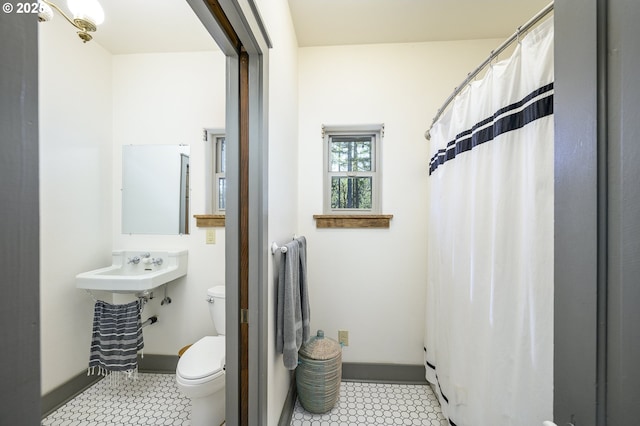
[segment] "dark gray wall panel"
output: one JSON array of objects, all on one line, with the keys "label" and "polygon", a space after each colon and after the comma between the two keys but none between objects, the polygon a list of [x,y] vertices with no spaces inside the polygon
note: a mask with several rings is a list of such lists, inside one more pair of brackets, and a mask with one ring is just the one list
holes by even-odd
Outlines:
[{"label": "dark gray wall panel", "polygon": [[0,268],[2,272],[0,306],[0,339],[2,350],[0,369],[0,425],[40,425],[39,294],[38,136],[38,85],[37,16],[32,14],[0,13],[0,15],[0,254]]},{"label": "dark gray wall panel", "polygon": [[555,297],[554,320],[555,345],[554,362],[554,417],[557,424],[564,425],[572,420],[579,426],[595,425],[596,396],[597,298],[597,71],[596,0],[564,0],[556,3],[554,12],[555,28],[555,271]]},{"label": "dark gray wall panel", "polygon": [[612,426],[637,424],[640,416],[640,321],[640,89],[638,69],[640,71],[640,4],[635,0],[609,0],[609,83],[608,92],[609,202],[608,322],[607,381],[607,424]]},{"label": "dark gray wall panel", "polygon": [[624,426],[637,423],[640,416],[640,283],[640,142],[640,86],[637,78],[640,67],[640,3],[636,0],[607,0],[571,1],[556,2],[556,113],[555,308],[554,413],[557,424]]}]

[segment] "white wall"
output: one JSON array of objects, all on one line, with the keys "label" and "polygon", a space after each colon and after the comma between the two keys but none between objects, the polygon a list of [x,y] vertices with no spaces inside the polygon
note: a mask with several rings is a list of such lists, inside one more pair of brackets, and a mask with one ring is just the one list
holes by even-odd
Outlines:
[{"label": "white wall", "polygon": [[[150,249],[176,248],[189,250],[189,268],[187,276],[169,285],[170,305],[160,306],[161,293],[145,307],[143,318],[157,313],[159,322],[144,330],[146,353],[175,355],[180,348],[213,331],[205,297],[207,287],[224,283],[224,228],[216,228],[216,245],[205,245],[205,230],[196,227],[191,217],[191,235],[121,235],[121,164],[123,144],[188,144],[191,148],[191,213],[205,213],[204,146],[201,130],[205,127],[224,128],[225,61],[220,51],[185,53],[113,56],[95,42],[84,44],[62,19],[39,25],[40,133],[41,303],[42,393],[47,393],[84,370],[88,362],[94,299],[75,287],[75,274],[111,264],[111,249]],[[111,293],[102,293],[99,298],[111,300]]]},{"label": "white wall", "polygon": [[[438,106],[454,86],[501,41],[497,40],[298,49],[286,0],[258,2],[274,47],[269,52],[269,241],[286,242],[294,233],[308,237],[313,329],[322,328],[334,338],[338,328],[350,330],[350,346],[344,350],[344,361],[421,364],[422,360],[423,309],[426,248],[426,188],[428,145],[422,136]],[[145,330],[145,353],[173,355],[183,346],[212,331],[204,296],[208,287],[224,282],[224,228],[216,228],[216,245],[205,245],[205,232],[192,221],[190,236],[121,235],[121,145],[126,144],[189,144],[191,148],[191,213],[205,212],[203,127],[224,128],[224,56],[217,52],[109,56],[97,43],[83,45],[61,20],[40,26],[41,260],[42,288],[42,388],[45,393],[84,369],[87,363],[93,301],[75,287],[75,274],[109,263],[111,248],[135,249],[184,248],[189,249],[189,275],[169,285],[170,305],[160,306],[161,294],[146,306],[144,316],[157,314],[161,321]],[[316,230],[312,215],[322,212],[322,124],[378,123],[386,123],[383,151],[383,213],[395,214],[389,230]],[[269,264],[269,319],[268,424],[276,424],[289,386],[289,372],[284,369],[274,341],[276,259]],[[69,66],[80,56],[84,67]]]},{"label": "white wall", "polygon": [[[118,55],[113,57],[113,177],[112,186],[113,248],[149,250],[166,248],[188,249],[188,275],[169,284],[166,289],[173,303],[161,306],[162,292],[145,307],[143,319],[154,314],[158,314],[159,322],[144,329],[145,353],[153,354],[176,355],[180,348],[214,332],[205,298],[208,287],[224,284],[225,264],[224,249],[225,245],[224,228],[215,228],[216,244],[206,244],[206,228],[196,228],[192,214],[205,214],[205,143],[202,139],[203,128],[225,128],[225,56],[219,51],[203,52]],[[121,228],[122,146],[129,144],[188,144],[190,148],[190,235],[122,235]]]},{"label": "white wall", "polygon": [[[348,329],[350,341],[343,351],[343,362],[422,364],[423,349],[427,234],[427,188],[429,145],[423,136],[437,109],[457,84],[499,44],[500,40],[472,41],[301,48],[299,52],[299,96],[298,229],[308,240],[308,261],[312,330],[323,329],[327,335],[337,340],[337,329]],[[321,124],[366,124],[385,123],[385,131],[382,146],[382,213],[394,215],[389,229],[316,229],[312,215],[322,213],[323,169],[323,141],[321,135]]]},{"label": "white wall", "polygon": [[[279,244],[290,241],[294,234],[300,234],[297,222],[297,160],[298,143],[297,132],[298,103],[297,80],[297,43],[287,1],[260,0],[257,4],[273,45],[269,52],[269,99],[268,124],[269,128],[268,199],[268,241],[275,241]],[[268,276],[273,278],[269,281],[268,344],[268,425],[277,424],[289,386],[289,371],[284,368],[281,354],[275,352],[275,322],[277,263],[280,257],[269,254]]]},{"label": "white wall", "polygon": [[40,240],[41,378],[41,390],[45,393],[65,382],[86,368],[88,362],[93,304],[92,298],[75,287],[75,274],[107,265],[110,260],[112,215],[111,110],[111,55],[96,43],[83,44],[71,27],[62,19],[55,19],[51,22],[39,24],[39,108]]}]

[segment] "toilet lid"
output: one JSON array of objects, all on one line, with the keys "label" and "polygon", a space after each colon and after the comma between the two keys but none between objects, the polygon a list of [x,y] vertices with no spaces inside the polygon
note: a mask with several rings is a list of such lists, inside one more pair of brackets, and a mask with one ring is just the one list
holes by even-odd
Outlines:
[{"label": "toilet lid", "polygon": [[225,298],[225,286],[213,286],[215,287],[208,288],[207,292],[208,296],[212,297]]},{"label": "toilet lid", "polygon": [[201,339],[187,349],[179,360],[177,368],[179,375],[185,379],[195,380],[210,376],[222,371],[225,364],[225,340],[224,336],[208,336]]}]

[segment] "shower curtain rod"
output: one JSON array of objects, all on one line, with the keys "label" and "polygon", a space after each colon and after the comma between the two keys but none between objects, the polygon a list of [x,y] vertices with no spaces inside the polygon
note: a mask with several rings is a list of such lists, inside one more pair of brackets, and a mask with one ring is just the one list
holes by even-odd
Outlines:
[{"label": "shower curtain rod", "polygon": [[429,128],[425,133],[425,137],[428,141],[431,138],[430,131],[432,127],[456,96],[495,58],[506,49],[515,41],[519,39],[520,35],[530,29],[549,14],[554,9],[554,3],[553,1],[544,8],[528,21],[517,29],[517,31],[505,41],[496,49],[491,52],[488,58],[473,71],[469,73],[464,81],[454,89],[453,93],[449,96],[438,110]]}]

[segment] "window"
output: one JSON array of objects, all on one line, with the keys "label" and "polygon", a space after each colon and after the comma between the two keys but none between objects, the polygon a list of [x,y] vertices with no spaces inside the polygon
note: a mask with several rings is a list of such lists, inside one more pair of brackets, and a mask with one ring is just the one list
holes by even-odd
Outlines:
[{"label": "window", "polygon": [[225,135],[215,137],[215,173],[214,180],[216,189],[214,199],[216,204],[214,210],[220,214],[224,214],[225,209],[226,191],[226,181],[225,172],[226,168],[225,141]]},{"label": "window", "polygon": [[224,130],[216,130],[206,129],[206,136],[207,148],[206,185],[207,213],[215,215],[224,215],[226,206],[226,179],[225,175],[226,169],[226,140]]},{"label": "window", "polygon": [[324,199],[324,214],[378,214],[380,210],[380,165],[379,156],[383,126],[378,124],[368,126],[330,126],[324,127],[324,168],[325,172]]}]

